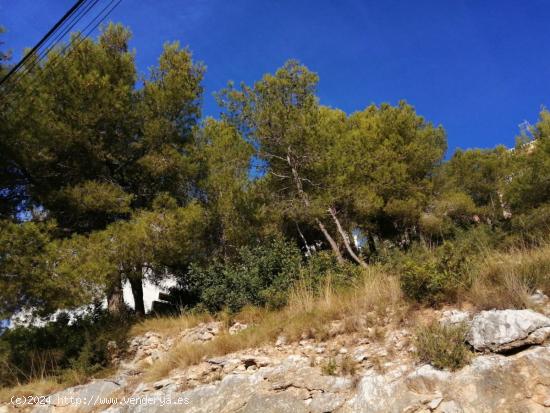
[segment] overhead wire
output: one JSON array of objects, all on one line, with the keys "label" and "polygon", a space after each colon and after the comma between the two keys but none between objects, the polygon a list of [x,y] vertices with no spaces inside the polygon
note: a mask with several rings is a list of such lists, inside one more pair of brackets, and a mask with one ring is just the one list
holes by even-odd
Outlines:
[{"label": "overhead wire", "polygon": [[[67,22],[67,26],[66,29],[60,31],[54,39],[47,45],[43,51],[39,53],[35,53],[34,57],[27,67],[23,66],[21,72],[16,72],[12,81],[12,85],[16,83],[29,73],[46,58],[50,51],[54,49],[61,41],[81,20],[99,0],[84,0],[79,9],[71,16],[71,20]],[[19,73],[19,77],[15,77],[17,73]],[[82,7],[87,3],[89,4],[85,7]]]},{"label": "overhead wire", "polygon": [[38,50],[42,47],[42,46],[65,22],[77,9],[81,7],[85,0],[78,0],[54,25],[39,41],[16,65],[12,68],[8,72],[0,81],[0,85],[4,84],[7,80],[29,60],[34,54]]},{"label": "overhead wire", "polygon": [[[43,71],[38,74],[31,84],[26,90],[25,96],[32,91],[35,86],[44,79],[48,72],[57,68],[63,58],[67,57],[82,44],[114,10],[123,0],[110,0],[106,6],[102,8],[100,12],[81,30],[48,62]],[[61,33],[65,33],[58,36],[59,40],[70,31],[100,0],[92,0],[89,4],[81,13],[78,17],[74,16],[73,23]],[[25,74],[28,75],[36,66],[40,67],[39,63],[48,57],[49,53],[59,44],[59,41],[56,43],[52,42],[47,51],[41,58],[40,61],[35,62],[30,70]],[[16,82],[12,83],[12,87],[4,93],[5,96],[14,90],[18,84],[22,82],[24,76],[21,76]]]}]

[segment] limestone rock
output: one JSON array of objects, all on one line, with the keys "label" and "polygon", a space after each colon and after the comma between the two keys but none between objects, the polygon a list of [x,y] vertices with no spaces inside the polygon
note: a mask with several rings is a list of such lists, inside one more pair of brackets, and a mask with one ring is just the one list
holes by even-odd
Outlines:
[{"label": "limestone rock", "polygon": [[484,311],[475,316],[472,322],[468,336],[468,341],[476,350],[481,351],[505,352],[515,348],[535,344],[540,344],[546,340],[550,335],[550,318],[531,310],[493,310],[489,311]]},{"label": "limestone rock", "polygon": [[439,397],[437,397],[429,402],[427,405],[428,409],[432,410],[430,411],[437,409],[443,400],[443,398]]},{"label": "limestone rock", "polygon": [[[149,402],[136,404],[108,403],[102,405],[78,406],[67,403],[36,407],[35,412],[59,413],[86,412],[131,413],[204,412],[241,413],[269,412],[352,413],[358,412],[381,413],[408,413],[548,412],[550,405],[550,343],[524,348],[525,344],[542,343],[550,333],[549,319],[530,310],[483,311],[472,320],[470,339],[472,343],[482,343],[478,348],[496,351],[513,348],[518,351],[514,354],[478,354],[469,365],[455,372],[441,371],[428,364],[418,366],[406,350],[412,334],[406,329],[388,328],[384,338],[376,341],[364,339],[364,332],[340,334],[321,343],[310,338],[277,346],[268,345],[205,359],[194,365],[174,369],[155,382],[146,382],[146,376],[134,359],[145,360],[165,354],[168,349],[179,341],[207,342],[223,331],[221,323],[204,323],[182,332],[172,338],[150,332],[132,339],[130,362],[122,362],[113,380],[95,380],[87,384],[67,389],[53,396],[71,396],[87,400],[91,398],[146,398]],[[357,361],[355,376],[332,376],[323,371],[322,365],[330,357],[340,360],[349,357]],[[442,316],[450,323],[463,322],[467,315],[452,311]]]},{"label": "limestone rock", "polygon": [[416,393],[423,394],[436,394],[441,383],[444,383],[450,379],[451,373],[437,369],[429,365],[424,365],[417,369],[405,378],[405,382],[408,389]]},{"label": "limestone rock", "polygon": [[304,402],[293,397],[285,392],[282,393],[269,395],[254,395],[242,411],[242,413],[306,413],[309,411]]},{"label": "limestone rock", "polygon": [[546,305],[550,302],[550,298],[541,291],[540,290],[536,290],[534,294],[532,294],[529,298],[530,301],[533,305],[542,306]]},{"label": "limestone rock", "polygon": [[313,396],[311,401],[308,406],[310,411],[313,413],[319,413],[330,412],[334,411],[339,408],[343,405],[345,401],[345,397],[342,395],[337,393],[323,392]]},{"label": "limestone rock", "polygon": [[285,336],[283,335],[281,335],[277,337],[276,341],[275,346],[279,347],[283,346],[287,344],[287,340]]},{"label": "limestone rock", "polygon": [[181,340],[189,343],[210,341],[216,337],[221,331],[222,327],[222,322],[210,322],[208,323],[202,323],[195,327],[185,330],[180,336]]},{"label": "limestone rock", "polygon": [[455,325],[463,323],[469,323],[471,316],[469,312],[453,309],[455,310],[449,310],[443,311],[442,316],[439,323],[446,325]]},{"label": "limestone rock", "polygon": [[237,322],[235,322],[228,330],[229,334],[232,335],[236,334],[248,328],[248,325],[243,323]]},{"label": "limestone rock", "polygon": [[462,413],[463,411],[461,407],[454,401],[443,401],[440,405],[438,411],[440,413]]},{"label": "limestone rock", "polygon": [[109,398],[113,393],[120,388],[119,384],[109,380],[95,380],[86,384],[69,388],[55,394],[51,395],[51,405],[38,405],[31,411],[34,413],[46,413],[61,412],[68,413],[77,412],[81,413],[90,412],[99,407],[107,407],[105,400]]},{"label": "limestone rock", "polygon": [[426,365],[407,372],[405,367],[384,373],[369,372],[360,381],[355,395],[348,400],[342,408],[342,412],[399,413],[406,411],[420,412],[433,410],[438,413],[510,412],[514,411],[529,412],[547,412],[545,405],[550,393],[550,347],[539,346],[530,348],[512,356],[506,356],[495,354],[479,356],[473,360],[472,364],[454,373],[440,371]]},{"label": "limestone rock", "polygon": [[130,341],[128,348],[128,353],[133,355],[133,363],[135,363],[144,360],[151,362],[158,360],[164,352],[165,353],[169,348],[171,343],[167,341],[162,340],[162,338],[159,334],[152,332],[148,332],[143,335],[135,337]]}]

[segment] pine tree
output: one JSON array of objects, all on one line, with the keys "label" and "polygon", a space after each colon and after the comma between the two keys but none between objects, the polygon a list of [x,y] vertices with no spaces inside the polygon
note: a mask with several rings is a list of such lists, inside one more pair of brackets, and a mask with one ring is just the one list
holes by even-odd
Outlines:
[{"label": "pine tree", "polygon": [[[190,160],[188,147],[192,142],[192,131],[200,117],[201,82],[204,70],[202,66],[194,63],[188,50],[179,48],[177,43],[165,45],[157,67],[152,70],[142,87],[138,87],[134,56],[128,45],[131,33],[120,25],[111,24],[104,27],[97,41],[89,39],[75,42],[76,47],[65,54],[60,47],[51,52],[48,57],[17,85],[15,92],[21,98],[6,111],[6,121],[11,127],[1,141],[22,179],[18,184],[34,205],[44,209],[48,217],[56,219],[64,235],[87,234],[104,229],[115,222],[127,220],[140,209],[150,208],[157,195],[167,192],[182,206],[193,198],[193,166]],[[108,295],[119,297],[111,301],[113,311],[122,306],[120,280],[140,278],[121,273],[113,276]],[[140,269],[134,269],[132,274],[140,274]]]},{"label": "pine tree", "polygon": [[268,176],[270,190],[278,199],[277,205],[291,215],[301,215],[307,220],[311,220],[321,232],[339,261],[344,262],[339,246],[323,221],[313,209],[309,191],[316,185],[316,177],[311,174],[312,167],[316,162],[320,152],[316,144],[319,128],[320,107],[315,93],[318,77],[296,61],[289,61],[273,75],[266,75],[252,87],[243,85],[240,91],[231,85],[219,95],[219,102],[226,110],[225,119],[236,126],[246,139],[256,147],[258,158],[267,165],[266,171]]}]

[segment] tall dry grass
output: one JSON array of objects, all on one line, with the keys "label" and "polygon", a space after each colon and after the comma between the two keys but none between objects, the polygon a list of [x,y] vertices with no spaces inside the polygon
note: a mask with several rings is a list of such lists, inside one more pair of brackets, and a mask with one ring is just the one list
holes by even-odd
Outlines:
[{"label": "tall dry grass", "polygon": [[176,346],[161,360],[148,368],[148,380],[157,380],[166,376],[173,368],[181,368],[196,364],[205,358],[225,355],[233,352],[265,345],[273,342],[282,334],[289,343],[305,337],[323,340],[330,336],[330,322],[336,320],[344,321],[345,331],[350,333],[375,324],[389,315],[396,314],[396,309],[404,305],[398,280],[395,276],[385,273],[380,268],[375,267],[366,270],[353,287],[336,291],[329,277],[318,293],[305,282],[298,282],[291,291],[288,305],[280,311],[272,311],[256,308],[246,308],[234,317],[253,326],[233,336],[224,332],[210,342],[202,344],[187,343]]},{"label": "tall dry grass", "polygon": [[485,255],[479,262],[473,274],[472,285],[465,294],[465,298],[480,309],[528,308],[534,306],[529,297],[538,289],[550,296],[550,243],[546,243],[537,248],[519,248],[506,252],[492,252]]},{"label": "tall dry grass", "polygon": [[67,383],[60,383],[54,379],[43,378],[45,379],[37,379],[24,384],[11,387],[0,388],[0,403],[9,403],[12,397],[17,397],[40,396],[51,394],[67,386]]},{"label": "tall dry grass", "polygon": [[144,334],[150,331],[163,335],[171,335],[185,329],[194,327],[202,322],[212,321],[213,317],[207,313],[203,313],[199,314],[182,314],[178,316],[173,316],[169,317],[163,316],[157,316],[144,319],[132,326],[130,330],[130,336],[135,336]]},{"label": "tall dry grass", "polygon": [[[72,369],[65,369],[62,374],[58,375],[49,374],[47,369],[34,371],[33,374],[28,376],[21,382],[17,381],[13,386],[0,387],[0,403],[9,403],[12,397],[41,396],[51,394],[59,390],[87,382],[90,378],[86,372],[74,368]],[[113,373],[113,369],[105,369],[95,376],[100,377],[105,377]],[[6,365],[0,365],[0,368],[6,368]]]}]

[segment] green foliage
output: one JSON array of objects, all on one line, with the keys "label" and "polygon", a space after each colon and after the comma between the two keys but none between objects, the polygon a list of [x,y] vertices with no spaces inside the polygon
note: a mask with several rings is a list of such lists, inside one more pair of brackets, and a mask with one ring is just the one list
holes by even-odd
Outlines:
[{"label": "green foliage", "polygon": [[67,315],[62,313],[58,315],[56,320],[40,327],[18,327],[4,331],[0,338],[0,386],[6,386],[34,379],[49,377],[61,377],[67,369],[75,370],[86,375],[91,375],[101,369],[109,366],[113,355],[109,343],[113,341],[121,352],[124,348],[130,320],[114,319],[98,307],[89,315],[76,317],[72,319]]},{"label": "green foliage", "polygon": [[416,354],[420,361],[428,363],[439,369],[445,369],[453,371],[461,368],[469,362],[472,356],[471,352],[465,343],[466,335],[468,330],[467,326],[461,324],[457,325],[442,325],[438,323],[433,323],[429,325],[421,328],[417,331],[415,344],[416,348]]},{"label": "green foliage", "polygon": [[327,375],[334,376],[337,374],[338,366],[336,362],[335,358],[331,357],[321,366],[321,370],[323,374]]},{"label": "green foliage", "polygon": [[400,280],[402,289],[406,296],[414,300],[421,302],[435,303],[443,300],[448,291],[455,288],[455,281],[456,274],[452,273],[444,273],[436,257],[425,254],[424,259],[408,259],[404,261]]},{"label": "green foliage", "polygon": [[69,221],[80,228],[92,228],[98,225],[102,228],[109,223],[117,220],[129,217],[131,203],[134,195],[126,193],[122,188],[115,184],[109,183],[103,183],[95,181],[86,181],[74,186],[66,187],[61,190],[56,194],[52,196],[52,202],[66,210],[65,220]]},{"label": "green foliage", "polygon": [[347,132],[336,142],[331,162],[335,162],[333,169],[333,183],[341,188],[340,192],[344,202],[352,201],[352,211],[358,216],[354,219],[363,225],[368,224],[384,237],[393,235],[387,230],[398,228],[405,229],[416,223],[426,203],[431,190],[430,176],[441,159],[446,149],[446,137],[442,127],[435,127],[416,113],[413,107],[402,101],[396,107],[385,104],[378,106],[372,105],[348,118]]},{"label": "green foliage", "polygon": [[251,305],[272,308],[280,308],[287,303],[289,289],[298,281],[311,292],[318,294],[329,277],[333,287],[349,286],[360,273],[360,268],[351,263],[339,264],[335,256],[327,251],[315,253],[305,260],[299,249],[290,242],[276,239],[270,242],[253,247],[242,247],[235,258],[224,262],[218,259],[206,266],[193,265],[184,278],[180,279],[180,283],[195,300],[191,303],[212,312],[226,309],[237,311],[247,305]]},{"label": "green foliage", "polygon": [[494,220],[503,218],[503,204],[501,200],[501,195],[510,173],[510,156],[508,151],[504,146],[499,146],[494,149],[483,150],[479,149],[465,150],[467,151],[458,150],[454,153],[450,160],[443,165],[436,179],[436,188],[443,193],[448,192],[461,192],[469,196],[477,208],[481,208],[485,215]]},{"label": "green foliage", "polygon": [[442,245],[431,248],[424,246],[416,246],[408,252],[397,258],[395,264],[400,274],[401,286],[405,295],[411,299],[421,302],[431,304],[454,300],[460,290],[468,288],[471,283],[471,270],[480,253],[494,246],[498,239],[486,226],[472,230],[460,232],[453,241],[445,241]]},{"label": "green foliage", "polygon": [[[0,196],[0,219],[12,219],[24,203],[28,200],[24,186],[25,180],[22,172],[13,161],[10,148],[7,144],[9,133],[9,121],[7,115],[7,108],[10,100],[3,97],[7,94],[3,93],[0,97]],[[3,49],[4,42],[0,41],[1,50],[0,51],[0,77],[4,77],[7,73],[11,53]],[[0,25],[0,36],[5,32],[4,27]]]},{"label": "green foliage", "polygon": [[319,77],[295,60],[290,60],[273,74],[266,74],[252,86],[242,85],[241,90],[234,88],[232,84],[218,95],[219,101],[225,110],[224,119],[238,130],[246,140],[254,145],[257,157],[264,165],[267,204],[275,210],[282,210],[284,215],[294,218],[301,217],[311,220],[315,214],[310,200],[312,188],[319,183],[320,177],[313,173],[319,160],[322,156],[324,140],[320,132],[320,122],[321,110],[315,92]]},{"label": "green foliage", "polygon": [[51,221],[43,222],[36,222],[16,223],[9,221],[0,221],[0,317],[8,315],[23,308],[34,308],[37,312],[48,313],[60,308],[65,308],[89,302],[95,298],[94,289],[88,286],[99,279],[92,274],[86,279],[82,279],[83,274],[72,272],[65,272],[62,267],[63,254],[71,255],[72,249],[68,243],[53,241],[56,230],[55,223]]},{"label": "green foliage", "polygon": [[[300,222],[306,233],[316,232],[315,237],[323,236],[337,256],[341,255],[338,242],[343,243],[349,256],[358,263],[365,265],[347,241],[351,230],[359,226],[371,233],[383,234],[384,237],[401,236],[403,230],[412,228],[416,224],[431,191],[430,175],[441,160],[446,148],[445,133],[441,127],[435,127],[416,114],[413,107],[401,101],[396,108],[388,104],[373,105],[348,117],[344,112],[320,106],[315,93],[318,77],[296,61],[289,61],[273,75],[266,75],[251,87],[244,85],[238,90],[231,86],[220,94],[220,102],[226,110],[225,119],[236,127],[257,149],[257,155],[264,163],[266,175],[263,180],[265,186],[268,209],[275,210],[272,215],[284,221]],[[334,211],[327,219],[327,211]]]},{"label": "green foliage", "polygon": [[547,237],[550,232],[550,203],[546,203],[538,207],[513,216],[511,221],[511,237],[518,239],[518,241],[532,244],[536,244]]},{"label": "green foliage", "polygon": [[[109,291],[113,285],[132,278],[141,280],[144,269],[148,269],[150,279],[155,282],[160,282],[166,277],[168,268],[174,271],[186,270],[192,261],[198,261],[205,250],[204,242],[205,218],[203,208],[195,202],[185,207],[171,207],[154,211],[143,211],[135,215],[132,219],[111,224],[104,231],[95,231],[89,235],[77,235],[65,241],[57,242],[59,259],[58,272],[67,276],[77,274],[81,277],[83,283],[87,281],[89,290],[95,289],[104,293]],[[90,281],[95,280],[95,287]]]},{"label": "green foliage", "polygon": [[249,171],[253,147],[242,138],[235,127],[224,121],[217,121],[208,117],[201,129],[196,133],[193,157],[199,169],[197,185],[201,193],[200,199],[209,212],[209,222],[212,240],[214,249],[218,249],[221,254],[226,257],[235,254],[239,248],[251,242],[258,228],[257,209],[257,196],[252,189],[253,184],[249,179]]},{"label": "green foliage", "polygon": [[428,212],[421,215],[419,221],[419,229],[422,234],[433,240],[440,240],[454,236],[460,229],[467,228],[480,220],[478,213],[481,213],[474,203],[470,196],[462,192],[442,193],[437,199],[433,200]]},{"label": "green foliage", "polygon": [[330,277],[331,285],[336,288],[344,287],[351,285],[354,280],[358,279],[361,272],[361,268],[351,262],[339,263],[334,255],[327,251],[321,251],[310,255],[300,268],[300,279],[311,291],[319,293],[319,289],[325,285],[326,279]]},{"label": "green foliage", "polygon": [[298,279],[302,257],[299,249],[287,242],[279,240],[275,240],[269,243],[255,247],[242,247],[235,261],[225,263],[219,260],[205,267],[193,266],[188,276],[191,288],[198,295],[200,304],[210,311],[217,311],[226,308],[232,311],[236,311],[248,304],[278,308],[286,303],[286,292],[293,282]]},{"label": "green foliage", "polygon": [[458,224],[465,224],[472,222],[473,218],[477,211],[474,203],[471,197],[464,193],[458,192],[445,194],[435,202],[435,213],[441,216],[446,216]]},{"label": "green foliage", "polygon": [[509,185],[506,191],[506,199],[514,212],[521,213],[529,209],[536,208],[542,205],[550,203],[550,112],[543,110],[540,114],[540,121],[530,130],[533,136],[533,140],[529,140],[524,136],[519,142],[514,152],[513,165],[513,171]]},{"label": "green foliage", "polygon": [[103,228],[110,223],[129,216],[129,209],[148,207],[159,192],[170,192],[180,203],[189,200],[189,179],[194,172],[185,150],[191,139],[191,132],[200,117],[201,82],[204,70],[202,66],[194,64],[189,51],[180,49],[177,44],[167,44],[160,58],[158,67],[153,69],[142,88],[138,87],[134,55],[129,49],[130,31],[121,26],[111,24],[103,28],[98,41],[88,39],[76,43],[78,49],[61,57],[62,49],[56,49],[19,84],[17,94],[26,94],[31,87],[33,99],[21,99],[9,112],[9,132],[4,143],[9,151],[11,162],[24,172],[26,188],[34,203],[44,207],[67,231],[81,233]]}]

